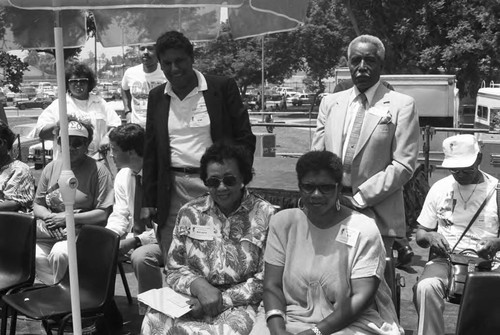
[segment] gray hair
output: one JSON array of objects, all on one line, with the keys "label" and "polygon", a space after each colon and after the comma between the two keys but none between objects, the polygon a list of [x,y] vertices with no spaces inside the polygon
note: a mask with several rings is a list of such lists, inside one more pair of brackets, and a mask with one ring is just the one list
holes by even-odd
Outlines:
[{"label": "gray hair", "polygon": [[357,44],[360,43],[368,43],[374,45],[377,49],[377,54],[381,61],[384,61],[385,57],[385,49],[384,45],[380,39],[378,37],[365,34],[367,35],[361,35],[357,37],[351,41],[348,47],[348,60],[350,57],[352,48]]}]

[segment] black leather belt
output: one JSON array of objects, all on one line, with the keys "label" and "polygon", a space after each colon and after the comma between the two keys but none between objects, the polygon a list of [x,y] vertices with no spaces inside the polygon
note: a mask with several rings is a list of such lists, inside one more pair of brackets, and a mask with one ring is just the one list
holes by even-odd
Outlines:
[{"label": "black leather belt", "polygon": [[200,174],[200,168],[188,167],[171,167],[170,169],[173,171],[188,174]]}]

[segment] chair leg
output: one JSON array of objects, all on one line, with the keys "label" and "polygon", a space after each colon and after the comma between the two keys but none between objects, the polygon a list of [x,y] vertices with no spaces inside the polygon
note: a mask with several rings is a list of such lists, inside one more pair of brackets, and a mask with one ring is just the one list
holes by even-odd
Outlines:
[{"label": "chair leg", "polygon": [[127,299],[129,304],[132,304],[133,302],[128,283],[123,266],[122,262],[118,262],[118,267],[119,271],[123,284],[126,293]]},{"label": "chair leg", "polygon": [[0,334],[2,335],[6,335],[7,333],[7,329],[8,311],[8,305],[4,304],[2,304],[2,312],[1,323],[1,327]]},{"label": "chair leg", "polygon": [[17,321],[17,311],[14,309],[12,309],[11,319],[10,330],[10,335],[15,335],[16,331]]}]

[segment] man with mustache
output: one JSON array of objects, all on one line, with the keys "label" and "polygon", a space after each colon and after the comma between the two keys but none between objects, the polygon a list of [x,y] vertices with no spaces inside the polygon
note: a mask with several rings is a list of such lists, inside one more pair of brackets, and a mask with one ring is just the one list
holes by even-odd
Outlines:
[{"label": "man with mustache", "polygon": [[137,65],[130,68],[125,71],[122,81],[122,98],[124,105],[124,112],[126,117],[127,123],[136,123],[140,125],[144,128],[146,124],[146,115],[148,94],[151,89],[165,82],[166,78],[158,65],[154,44],[140,44],[139,49],[141,56],[141,60],[142,64]]},{"label": "man with mustache", "polygon": [[251,129],[248,113],[243,104],[236,82],[230,78],[203,74],[193,68],[194,58],[194,49],[192,44],[181,32],[169,31],[160,36],[156,43],[156,53],[161,68],[167,79],[167,83],[159,86],[150,91],[148,100],[144,160],[144,191],[142,217],[156,216],[158,227],[158,239],[165,259],[172,240],[172,233],[178,211],[183,204],[208,191],[199,176],[200,158],[208,147],[217,142],[230,142],[245,147],[253,158],[256,141]]},{"label": "man with mustache", "polygon": [[348,47],[348,63],[354,87],[350,89],[326,96],[322,99],[317,120],[317,126],[313,140],[312,150],[329,150],[341,157],[344,165],[343,186],[343,194],[346,205],[375,218],[389,256],[392,255],[392,245],[396,237],[404,237],[406,231],[403,192],[403,186],[411,177],[414,171],[418,154],[419,124],[414,98],[391,90],[381,84],[380,79],[385,56],[385,46],[376,36],[362,35],[354,39]]}]

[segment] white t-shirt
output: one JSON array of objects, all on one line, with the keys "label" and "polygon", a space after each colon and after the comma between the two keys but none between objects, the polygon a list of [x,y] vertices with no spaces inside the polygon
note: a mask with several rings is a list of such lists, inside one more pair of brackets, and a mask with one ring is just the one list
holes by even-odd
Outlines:
[{"label": "white t-shirt", "polygon": [[159,65],[154,72],[148,73],[144,72],[142,63],[138,65],[130,68],[125,71],[122,81],[122,90],[130,90],[132,98],[131,105],[131,122],[136,123],[145,128],[146,120],[148,96],[150,90],[166,82],[164,74]]},{"label": "white t-shirt", "polygon": [[[93,140],[88,149],[88,155],[92,156],[97,153],[101,142],[107,133],[109,127],[116,127],[121,125],[121,120],[115,110],[108,105],[104,99],[91,93],[88,100],[81,100],[75,99],[68,94],[66,95],[67,103],[67,114],[86,121],[90,122],[94,128]],[[47,125],[59,121],[59,100],[55,99],[39,116],[36,126],[36,136],[38,137],[41,130]],[[54,141],[54,160],[58,155],[59,149],[57,145],[57,141]]]},{"label": "white t-shirt", "polygon": [[[476,212],[492,189],[497,187],[498,181],[496,178],[483,172],[484,180],[481,184],[463,185],[458,184],[451,175],[438,181],[432,186],[427,195],[420,215],[417,220],[420,225],[431,229],[438,228],[438,232],[444,236],[452,249]],[[487,237],[497,237],[499,226],[497,207],[497,196],[494,192],[468,231],[464,236],[454,251],[459,252],[465,249],[472,249],[476,250],[476,246],[480,239]]]}]

